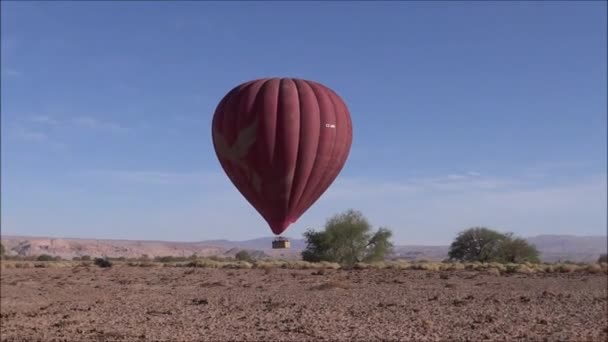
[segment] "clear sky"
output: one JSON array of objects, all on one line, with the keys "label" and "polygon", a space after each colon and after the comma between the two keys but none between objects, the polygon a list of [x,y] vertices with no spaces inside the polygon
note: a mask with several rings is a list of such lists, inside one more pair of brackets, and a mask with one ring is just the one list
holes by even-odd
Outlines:
[{"label": "clear sky", "polygon": [[605,235],[607,227],[607,89],[606,2],[459,2],[198,2],[124,1],[82,2],[2,2],[1,47],[2,234],[193,241],[218,238],[245,239],[273,235],[263,219],[235,189],[222,170],[212,148],[210,122],[217,103],[231,87],[250,79],[272,76],[296,77],[315,80],[333,88],[348,104],[353,119],[354,139],[350,157],[341,175],[320,199],[284,235],[299,238],[308,227],[321,228],[330,215],[352,207],[362,211],[375,226],[390,226],[397,244],[446,244],[459,230],[480,225],[525,236],[549,234]]}]

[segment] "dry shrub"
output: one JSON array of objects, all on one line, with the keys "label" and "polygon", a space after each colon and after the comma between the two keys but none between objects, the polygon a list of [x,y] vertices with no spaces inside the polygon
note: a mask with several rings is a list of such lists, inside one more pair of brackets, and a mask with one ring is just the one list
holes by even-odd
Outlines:
[{"label": "dry shrub", "polygon": [[577,271],[579,267],[577,265],[569,264],[559,264],[557,265],[556,266],[556,271],[560,273],[571,273]]},{"label": "dry shrub", "polygon": [[488,269],[492,269],[490,268],[496,269],[500,272],[502,273],[506,272],[506,267],[504,264],[495,262],[491,262],[493,263],[488,264]]},{"label": "dry shrub", "polygon": [[519,265],[518,264],[508,263],[509,264],[505,264],[505,272],[508,273],[515,273],[516,269]]},{"label": "dry shrub", "polygon": [[449,271],[454,271],[463,270],[465,269],[465,265],[459,262],[455,262],[453,263],[449,263],[442,265],[444,266],[443,269]]},{"label": "dry shrub", "polygon": [[135,263],[137,267],[162,267],[163,265],[162,263],[150,261],[141,261],[143,262]]},{"label": "dry shrub", "polygon": [[351,286],[347,283],[340,281],[335,280],[331,280],[331,281],[318,285],[312,287],[311,290],[321,290],[340,289],[351,289]]},{"label": "dry shrub", "polygon": [[319,263],[318,264],[324,269],[332,269],[337,270],[341,268],[341,266],[339,263],[323,261]]},{"label": "dry shrub", "polygon": [[45,267],[54,268],[63,268],[72,267],[76,264],[69,261],[60,261],[56,262],[47,262]]},{"label": "dry shrub", "polygon": [[535,273],[535,269],[530,267],[525,264],[519,264],[521,265],[517,265],[514,270],[515,273],[524,274],[531,274]]},{"label": "dry shrub", "polygon": [[215,261],[210,259],[198,259],[186,263],[181,265],[184,267],[211,268],[217,268],[221,267],[222,262]]},{"label": "dry shrub", "polygon": [[369,264],[358,262],[360,263],[356,263],[353,267],[354,269],[361,270],[367,269],[369,268]]},{"label": "dry shrub", "polygon": [[292,261],[284,263],[280,266],[281,268],[292,269],[297,269],[301,270],[306,269],[311,269],[316,268],[315,263],[299,260],[295,261]]},{"label": "dry shrub", "polygon": [[222,268],[233,269],[250,269],[254,266],[249,262],[245,261],[239,261],[235,262],[230,262],[222,263],[221,266]]},{"label": "dry shrub", "polygon": [[411,263],[407,261],[402,260],[398,260],[396,261],[392,261],[386,262],[386,268],[390,269],[401,270],[406,270],[411,268]]},{"label": "dry shrub", "polygon": [[477,271],[484,271],[488,269],[490,267],[488,263],[473,263],[471,269]]},{"label": "dry shrub", "polygon": [[133,261],[126,263],[127,266],[134,267],[161,267],[162,265],[163,264],[151,261]]},{"label": "dry shrub", "polygon": [[386,263],[384,262],[373,262],[371,263],[365,263],[366,265],[365,269],[374,269],[378,270],[380,269],[384,269],[388,267]]},{"label": "dry shrub", "polygon": [[488,267],[485,272],[488,274],[498,276],[502,275],[501,274],[501,270],[495,267]]},{"label": "dry shrub", "polygon": [[266,269],[273,268],[278,268],[282,267],[285,263],[285,262],[274,260],[264,260],[266,261],[259,260],[261,261],[256,261],[253,265],[254,268]]},{"label": "dry shrub", "polygon": [[587,266],[585,270],[590,273],[595,274],[602,272],[602,268],[600,265],[596,264],[591,264]]},{"label": "dry shrub", "polygon": [[465,263],[465,269],[468,270],[476,270],[480,269],[483,265],[481,262],[475,261],[473,262],[471,262]]},{"label": "dry shrub", "polygon": [[428,262],[424,262],[422,263],[415,263],[411,265],[411,269],[416,270],[435,271],[439,271],[441,268],[441,264],[437,263]]},{"label": "dry shrub", "polygon": [[556,268],[554,265],[548,264],[542,264],[544,265],[540,265],[537,267],[541,269],[546,273],[552,273],[556,272]]}]

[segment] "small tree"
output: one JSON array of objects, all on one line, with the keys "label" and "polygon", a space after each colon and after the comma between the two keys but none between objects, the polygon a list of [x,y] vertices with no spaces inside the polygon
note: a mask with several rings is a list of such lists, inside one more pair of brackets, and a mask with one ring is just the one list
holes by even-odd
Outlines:
[{"label": "small tree", "polygon": [[106,258],[95,258],[94,260],[94,264],[102,268],[108,268],[113,266],[113,263],[109,260]]},{"label": "small tree", "polygon": [[497,261],[508,263],[521,263],[526,262],[537,263],[540,261],[539,252],[535,246],[528,243],[525,239],[519,238],[514,238],[511,234],[507,234],[505,239],[500,243],[496,251],[496,255],[494,259]]},{"label": "small tree", "polygon": [[598,263],[608,263],[608,254],[604,253],[603,255],[602,253],[598,259]]},{"label": "small tree", "polygon": [[505,235],[485,227],[473,227],[459,233],[458,235],[451,245],[448,254],[449,258],[453,260],[468,261],[475,261],[486,262],[493,258],[500,243],[507,238]]},{"label": "small tree", "polygon": [[387,228],[382,227],[372,236],[366,248],[366,255],[364,261],[368,262],[372,262],[383,261],[387,255],[391,253],[393,246],[389,239],[392,237],[392,232]]},{"label": "small tree", "polygon": [[365,261],[379,261],[384,259],[387,254],[391,251],[393,245],[389,240],[393,233],[388,228],[381,228],[375,233],[371,235],[371,225],[360,211],[356,211],[351,209],[339,214],[333,216],[327,220],[324,231],[319,231],[309,230],[303,234],[308,245],[302,253],[302,257],[305,261],[314,262],[325,261],[342,263],[347,266],[351,266],[358,262]]},{"label": "small tree", "polygon": [[450,247],[448,254],[450,260],[489,262],[518,263],[529,262],[535,263],[540,262],[539,253],[535,246],[528,243],[525,239],[514,237],[512,233],[505,234],[483,227],[475,227],[466,230],[460,233]]},{"label": "small tree", "polygon": [[4,256],[5,254],[5,248],[1,242],[0,244],[0,256]]},{"label": "small tree", "polygon": [[39,261],[53,261],[57,259],[52,256],[47,254],[41,254],[43,255],[39,255],[36,260]]},{"label": "small tree", "polygon": [[252,256],[246,251],[244,250],[242,250],[235,254],[235,259],[241,261],[253,262],[254,261]]}]

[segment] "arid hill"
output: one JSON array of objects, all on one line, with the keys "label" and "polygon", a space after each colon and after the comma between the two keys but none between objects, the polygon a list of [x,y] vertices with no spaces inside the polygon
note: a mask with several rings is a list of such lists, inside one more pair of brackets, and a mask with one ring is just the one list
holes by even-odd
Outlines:
[{"label": "arid hill", "polygon": [[[145,255],[150,257],[163,256],[190,256],[194,254],[201,256],[234,256],[239,250],[247,250],[259,257],[271,257],[289,259],[296,259],[300,257],[300,252],[306,245],[304,240],[298,239],[290,239],[292,248],[285,250],[274,250],[270,248],[273,237],[255,239],[243,241],[213,240],[194,242],[149,241],[96,239],[57,238],[21,236],[3,236],[2,241],[9,255],[30,256],[34,255],[47,254],[68,259],[85,255],[96,257],[102,256],[136,258]],[[541,254],[543,261],[553,262],[557,261],[588,262],[596,261],[600,254],[607,252],[607,236],[541,235],[527,238],[529,242],[537,246]],[[395,247],[395,257],[404,259],[438,261],[446,258],[449,246],[429,246],[403,245]]]}]

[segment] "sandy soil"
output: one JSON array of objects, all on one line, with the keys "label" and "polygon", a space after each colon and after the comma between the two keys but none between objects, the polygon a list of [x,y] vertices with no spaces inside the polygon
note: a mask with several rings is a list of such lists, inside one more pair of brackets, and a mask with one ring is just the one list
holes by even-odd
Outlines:
[{"label": "sandy soil", "polygon": [[243,270],[186,268],[142,268],[125,266],[108,269],[77,267],[71,268],[1,269],[1,341],[80,341],[101,340],[141,341],[160,340],[180,341],[273,340],[362,340],[443,340],[531,340],[606,341],[608,337],[608,284],[606,274],[545,274],[500,276],[468,271],[444,272],[381,270],[330,270],[318,275],[314,270],[260,269]]}]

